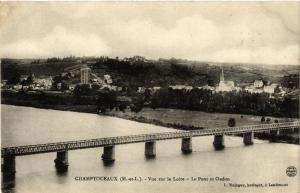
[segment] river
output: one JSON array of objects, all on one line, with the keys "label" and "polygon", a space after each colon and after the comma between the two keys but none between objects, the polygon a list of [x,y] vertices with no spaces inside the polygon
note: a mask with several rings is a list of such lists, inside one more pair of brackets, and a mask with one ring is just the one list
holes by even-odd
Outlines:
[{"label": "river", "polygon": [[[116,146],[116,162],[112,165],[106,166],[102,163],[101,156],[103,148],[76,150],[69,152],[69,168],[67,173],[63,175],[56,172],[54,165],[55,153],[51,153],[17,157],[15,187],[11,189],[3,189],[2,192],[27,193],[50,193],[54,192],[67,193],[81,193],[88,192],[95,193],[102,192],[122,193],[137,192],[170,192],[174,193],[185,192],[282,192],[299,192],[299,173],[294,177],[288,177],[285,170],[289,166],[295,166],[299,171],[299,146],[290,144],[270,143],[268,141],[254,140],[254,146],[243,146],[242,138],[229,136],[225,137],[225,149],[221,151],[215,151],[212,146],[213,136],[193,138],[193,152],[188,155],[181,154],[181,139],[162,141],[158,141],[156,145],[157,156],[153,159],[145,159],[144,154],[144,144],[140,143]],[[42,143],[115,136],[174,131],[172,129],[111,117],[85,113],[69,112],[5,105],[1,105],[1,143],[2,147]],[[263,187],[240,187],[244,184],[263,184]],[[105,181],[103,177],[116,177],[117,181]],[[120,181],[123,177],[136,179],[136,181]],[[83,180],[84,177],[97,177],[98,180]],[[287,184],[287,186],[270,186],[269,183],[274,184]],[[148,177],[156,178],[156,181],[151,181]],[[219,181],[222,177],[230,181]],[[158,181],[160,177],[162,181]]]}]

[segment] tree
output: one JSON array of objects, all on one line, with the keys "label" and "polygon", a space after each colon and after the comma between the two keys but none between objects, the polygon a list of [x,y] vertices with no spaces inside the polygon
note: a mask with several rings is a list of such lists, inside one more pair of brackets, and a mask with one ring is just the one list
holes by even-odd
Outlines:
[{"label": "tree", "polygon": [[119,110],[123,112],[124,114],[126,107],[127,109],[127,105],[125,103],[121,103],[119,106]]},{"label": "tree", "polygon": [[7,84],[12,85],[18,84],[20,81],[20,72],[17,66],[15,65],[11,65],[6,68],[7,69],[2,69],[3,72],[5,70],[4,76],[1,76],[8,79]]},{"label": "tree", "polygon": [[264,123],[265,122],[265,118],[264,115],[261,119],[261,123]]},{"label": "tree", "polygon": [[145,100],[143,96],[141,95],[136,96],[138,97],[133,98],[133,103],[130,107],[131,111],[136,113],[142,110],[144,105]]},{"label": "tree", "polygon": [[34,75],[32,74],[28,76],[26,80],[26,85],[31,85],[34,81]]},{"label": "tree", "polygon": [[100,85],[95,83],[91,85],[93,91],[98,91],[100,89]]},{"label": "tree", "polygon": [[99,93],[98,98],[98,109],[103,113],[105,113],[107,109],[113,110],[112,109],[117,106],[116,93],[113,91],[107,91],[105,92]]},{"label": "tree", "polygon": [[236,124],[236,122],[234,118],[229,118],[228,123],[229,128],[230,127],[234,127]]},{"label": "tree", "polygon": [[64,80],[61,85],[61,91],[64,91],[69,90],[69,86]]},{"label": "tree", "polygon": [[135,103],[130,106],[131,111],[136,113],[140,112],[143,108],[143,104],[139,103]]},{"label": "tree", "polygon": [[89,96],[92,92],[92,91],[89,85],[87,84],[83,84],[81,85],[76,85],[75,89],[74,90],[74,94],[77,96]]}]

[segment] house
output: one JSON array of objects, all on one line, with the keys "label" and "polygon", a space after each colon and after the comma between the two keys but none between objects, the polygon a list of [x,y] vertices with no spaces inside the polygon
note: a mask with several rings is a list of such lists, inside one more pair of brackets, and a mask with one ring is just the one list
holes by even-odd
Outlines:
[{"label": "house", "polygon": [[70,84],[69,86],[69,90],[73,91],[75,89],[76,85],[77,84]]},{"label": "house", "polygon": [[21,84],[17,84],[13,86],[13,89],[17,90],[21,90],[22,89],[22,85]]},{"label": "house", "polygon": [[205,86],[198,87],[198,89],[209,90],[214,91],[215,89],[216,88],[208,85],[203,85]]},{"label": "house", "polygon": [[45,89],[50,89],[52,86],[53,80],[51,76],[47,77],[39,78],[37,78],[34,79],[34,82],[35,86],[39,87],[43,87]]},{"label": "house", "polygon": [[138,87],[138,88],[137,92],[140,93],[145,93],[146,89],[145,87]]},{"label": "house", "polygon": [[192,86],[180,85],[173,85],[168,87],[171,88],[174,90],[184,90],[189,91],[187,90],[191,90],[194,88]]},{"label": "house", "polygon": [[7,80],[1,80],[1,87],[6,86],[7,82]]},{"label": "house", "polygon": [[151,89],[150,90],[154,93],[160,90],[162,88],[158,86],[155,86]]},{"label": "house", "polygon": [[263,88],[264,92],[271,94],[275,93],[275,90],[278,86],[279,85],[274,83],[268,86],[266,86]]},{"label": "house", "polygon": [[113,85],[106,85],[108,84],[104,85],[100,88],[102,89],[100,90],[107,89],[111,91],[117,91],[117,86]]},{"label": "house", "polygon": [[20,82],[24,81],[25,79],[26,81],[29,76],[30,75],[20,75]]},{"label": "house", "polygon": [[123,90],[123,88],[118,86],[117,89],[118,93],[119,92]]},{"label": "house", "polygon": [[105,76],[104,74],[104,82],[108,84],[112,84],[113,83],[112,79],[110,75],[106,74]]},{"label": "house", "polygon": [[249,86],[245,87],[245,90],[251,93],[263,93],[263,89],[257,88],[256,88],[252,85],[253,86]]},{"label": "house", "polygon": [[57,83],[57,89],[60,90],[61,90],[62,86],[62,83]]},{"label": "house", "polygon": [[257,88],[262,88],[263,86],[264,85],[262,80],[255,80],[253,84],[254,87]]}]

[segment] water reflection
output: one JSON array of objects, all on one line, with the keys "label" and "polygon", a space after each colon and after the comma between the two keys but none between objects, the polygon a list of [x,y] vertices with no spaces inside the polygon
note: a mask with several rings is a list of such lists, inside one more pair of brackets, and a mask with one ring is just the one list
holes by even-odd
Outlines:
[{"label": "water reflection", "polygon": [[65,168],[61,169],[56,168],[56,172],[57,176],[67,176],[68,172],[67,173],[68,169],[69,168]]},{"label": "water reflection", "polygon": [[15,188],[15,178],[11,178],[9,179],[5,178],[2,174],[2,189],[10,190],[11,189]]},{"label": "water reflection", "polygon": [[114,165],[115,161],[116,160],[110,161],[106,161],[102,160],[102,162],[103,166],[108,167],[112,167]]}]

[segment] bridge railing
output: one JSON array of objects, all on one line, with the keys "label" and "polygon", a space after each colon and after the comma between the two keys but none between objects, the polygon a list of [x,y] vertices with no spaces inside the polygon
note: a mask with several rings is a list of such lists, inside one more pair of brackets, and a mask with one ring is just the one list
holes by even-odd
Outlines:
[{"label": "bridge railing", "polygon": [[148,134],[144,134],[112,137],[102,138],[83,140],[78,140],[65,142],[51,143],[31,145],[13,147],[1,148],[1,157],[6,156],[13,155],[15,156],[41,153],[63,151],[79,149],[101,147],[105,146],[114,145],[134,143],[151,141],[171,139],[192,137],[197,136],[232,134],[251,132],[259,132],[278,129],[283,129],[300,128],[300,121],[294,121],[296,122],[275,123],[271,124],[267,124],[244,126],[237,127],[215,128],[204,129],[198,130],[169,132]]}]

